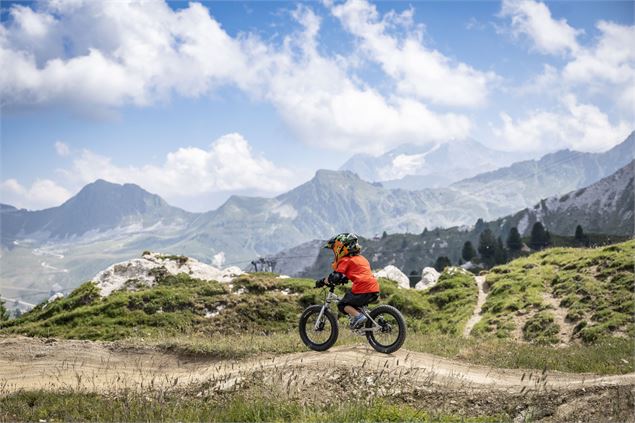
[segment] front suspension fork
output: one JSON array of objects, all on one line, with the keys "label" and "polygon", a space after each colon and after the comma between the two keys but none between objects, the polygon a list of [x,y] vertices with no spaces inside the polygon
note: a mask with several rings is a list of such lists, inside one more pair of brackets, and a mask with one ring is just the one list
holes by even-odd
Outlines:
[{"label": "front suspension fork", "polygon": [[314,331],[318,331],[320,329],[319,326],[324,316],[324,313],[327,307],[328,307],[328,303],[323,305],[319,314],[316,320],[315,326],[314,327]]}]

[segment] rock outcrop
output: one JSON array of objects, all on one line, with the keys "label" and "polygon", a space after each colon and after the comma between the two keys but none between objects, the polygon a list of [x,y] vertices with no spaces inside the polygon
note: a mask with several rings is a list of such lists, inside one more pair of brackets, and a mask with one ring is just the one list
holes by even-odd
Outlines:
[{"label": "rock outcrop", "polygon": [[410,288],[410,282],[408,276],[404,274],[401,270],[396,267],[392,265],[388,265],[382,269],[373,273],[376,278],[380,278],[380,277],[392,280],[398,283],[399,288],[408,289]]},{"label": "rock outcrop", "polygon": [[158,274],[168,274],[175,275],[184,273],[193,278],[204,280],[215,280],[219,282],[231,282],[233,278],[244,273],[241,269],[236,266],[220,269],[185,256],[172,256],[149,252],[144,252],[141,259],[134,259],[115,264],[100,272],[92,279],[100,289],[101,296],[107,296],[118,289],[128,289],[133,290],[140,286],[154,286]]},{"label": "rock outcrop", "polygon": [[422,279],[416,284],[415,289],[421,290],[425,290],[430,288],[436,284],[440,276],[440,274],[437,270],[432,267],[425,267],[422,272]]}]

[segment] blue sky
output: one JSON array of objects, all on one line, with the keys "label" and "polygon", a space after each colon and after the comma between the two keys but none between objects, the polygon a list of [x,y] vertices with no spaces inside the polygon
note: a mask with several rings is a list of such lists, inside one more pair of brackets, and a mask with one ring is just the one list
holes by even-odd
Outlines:
[{"label": "blue sky", "polygon": [[343,2],[162,2],[54,0],[48,2],[3,2],[0,48],[2,110],[0,196],[2,202],[32,209],[57,206],[95,178],[136,183],[186,210],[203,211],[216,207],[231,194],[274,196],[309,179],[318,168],[336,169],[354,153],[381,154],[401,144],[443,143],[472,137],[492,148],[533,156],[562,148],[601,152],[623,140],[633,130],[635,99],[635,33],[632,2],[539,2],[535,0],[446,2],[370,2],[358,0]]}]

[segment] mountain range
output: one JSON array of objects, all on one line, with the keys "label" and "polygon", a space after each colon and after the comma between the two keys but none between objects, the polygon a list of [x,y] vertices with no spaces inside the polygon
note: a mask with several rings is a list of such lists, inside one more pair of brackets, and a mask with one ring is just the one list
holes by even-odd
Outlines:
[{"label": "mountain range", "polygon": [[385,188],[398,188],[415,190],[444,187],[454,182],[488,171],[509,165],[520,160],[522,156],[517,153],[504,152],[491,149],[472,139],[453,140],[443,143],[432,143],[421,145],[403,145],[377,157],[365,154],[356,154],[341,166],[339,170],[349,170],[355,173],[365,180],[373,182],[381,181]]},{"label": "mountain range", "polygon": [[[594,183],[612,174],[629,163],[635,156],[635,133],[631,133],[623,142],[605,152],[599,153],[586,153],[568,150],[563,150],[544,156],[538,160],[526,160],[511,165],[451,184],[448,189],[457,190],[478,199],[488,198],[491,203],[501,206],[488,210],[491,218],[507,214],[524,207],[530,207],[544,198],[582,188]],[[514,207],[511,211],[508,206]]]},{"label": "mountain range", "polygon": [[0,222],[3,244],[22,237],[27,237],[45,240],[52,239],[60,240],[131,225],[137,225],[140,229],[152,227],[163,221],[176,225],[182,225],[192,219],[193,214],[169,205],[159,196],[148,192],[133,184],[116,185],[102,180],[98,180],[82,188],[79,193],[60,206],[37,211],[19,210],[12,206],[4,205],[0,209],[3,213]]},{"label": "mountain range", "polygon": [[[454,264],[458,262],[463,244],[469,240],[476,248],[481,233],[489,228],[495,236],[505,241],[512,227],[516,227],[522,236],[529,236],[534,223],[540,221],[553,234],[573,236],[579,224],[587,234],[604,234],[616,240],[624,240],[634,236],[635,189],[634,185],[635,161],[631,162],[615,173],[585,188],[573,191],[562,196],[555,196],[542,200],[533,207],[524,209],[511,215],[487,222],[480,219],[470,228],[460,227],[426,230],[419,234],[385,234],[379,237],[365,239],[361,241],[365,255],[375,270],[393,264],[408,274],[420,274],[423,267],[432,266],[438,256],[448,256]],[[287,274],[315,278],[321,277],[329,270],[332,255],[329,251],[317,249],[314,256],[301,256],[292,260],[287,259],[296,251],[302,251],[308,247],[325,243],[315,240],[292,249],[283,251],[269,258],[276,262],[276,271]]]},{"label": "mountain range", "polygon": [[520,163],[455,183],[450,188],[414,190],[388,189],[377,183],[366,182],[353,172],[320,170],[310,181],[274,198],[233,196],[218,209],[204,213],[191,213],[169,205],[163,199],[133,184],[119,185],[100,180],[86,186],[75,196],[60,206],[38,211],[19,210],[7,205],[0,206],[0,222],[2,253],[0,271],[3,295],[24,298],[26,290],[31,290],[33,298],[40,298],[54,285],[71,287],[94,276],[96,271],[118,261],[139,255],[141,251],[148,250],[187,255],[208,262],[216,255],[225,255],[229,264],[245,265],[256,256],[271,254],[314,239],[327,238],[336,232],[351,231],[370,237],[385,231],[419,233],[425,228],[461,226],[466,227],[480,218],[488,220],[512,213],[549,196],[581,188],[580,184],[611,174],[631,160],[635,137],[631,134],[626,141],[605,153],[590,154],[567,151]]},{"label": "mountain range", "polygon": [[635,202],[634,171],[635,161],[631,162],[615,173],[587,187],[569,193],[559,197],[552,197],[542,200],[532,208],[527,208],[509,218],[523,233],[527,233],[534,223],[539,221],[556,233],[561,234],[570,234],[574,233],[576,226],[581,225],[588,232],[615,235],[634,234],[634,221]]}]

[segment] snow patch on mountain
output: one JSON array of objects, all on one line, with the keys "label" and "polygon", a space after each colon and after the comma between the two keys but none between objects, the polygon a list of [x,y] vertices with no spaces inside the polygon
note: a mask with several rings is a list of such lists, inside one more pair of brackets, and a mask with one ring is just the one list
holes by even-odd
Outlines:
[{"label": "snow patch on mountain", "polygon": [[384,278],[392,280],[398,283],[399,288],[406,289],[410,289],[410,282],[408,277],[399,269],[395,266],[389,265],[382,269],[373,273],[376,278]]},{"label": "snow patch on mountain", "polygon": [[380,180],[384,180],[399,179],[404,177],[407,175],[415,174],[421,170],[424,166],[427,153],[420,154],[400,154],[393,158],[389,165],[381,167],[377,170],[378,176]]},{"label": "snow patch on mountain", "polygon": [[277,215],[284,219],[288,219],[293,220],[298,216],[298,212],[292,205],[288,204],[280,204],[273,208],[272,212]]},{"label": "snow patch on mountain", "polygon": [[115,264],[98,273],[92,280],[96,283],[102,297],[109,296],[112,292],[122,289],[134,290],[136,286],[154,286],[157,274],[166,274],[175,275],[184,273],[195,279],[208,280],[213,280],[221,282],[231,282],[235,277],[244,273],[240,268],[234,266],[222,269],[200,262],[194,259],[182,256],[168,256],[157,253],[147,252],[139,259],[134,259]]},{"label": "snow patch on mountain", "polygon": [[529,219],[528,215],[523,215],[523,216],[519,222],[518,223],[517,228],[520,234],[524,234],[526,231],[528,227],[529,223]]}]

